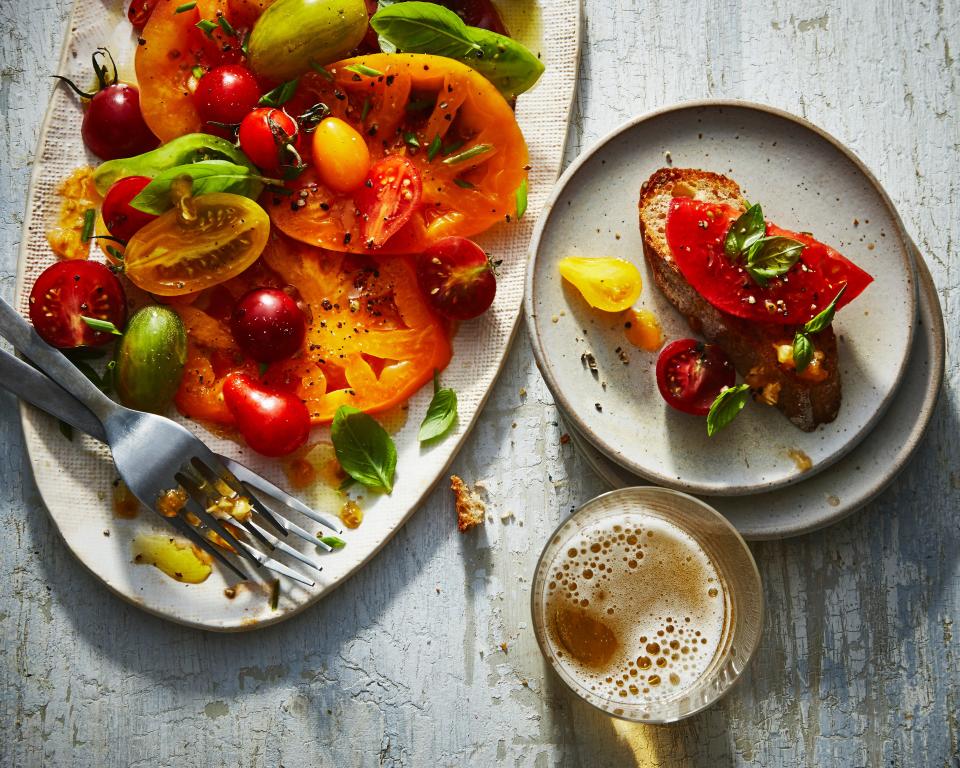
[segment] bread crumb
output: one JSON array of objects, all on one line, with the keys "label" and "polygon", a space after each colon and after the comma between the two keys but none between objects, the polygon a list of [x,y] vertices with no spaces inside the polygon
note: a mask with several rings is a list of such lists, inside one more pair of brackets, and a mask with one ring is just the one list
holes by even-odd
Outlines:
[{"label": "bread crumb", "polygon": [[569,443],[571,439],[569,433],[565,433],[560,436],[560,444],[565,445]]},{"label": "bread crumb", "polygon": [[455,496],[458,531],[463,532],[484,523],[486,507],[476,490],[471,490],[459,476],[451,475],[451,489]]}]

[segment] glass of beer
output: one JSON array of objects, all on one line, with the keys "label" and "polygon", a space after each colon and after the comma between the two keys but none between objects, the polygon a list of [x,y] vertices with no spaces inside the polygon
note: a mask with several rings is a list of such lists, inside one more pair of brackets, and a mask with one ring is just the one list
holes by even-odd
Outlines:
[{"label": "glass of beer", "polygon": [[616,717],[638,722],[671,723],[709,706],[734,685],[758,646],[763,622],[762,584],[753,556],[735,528],[713,508],[688,495],[656,486],[619,489],[592,499],[568,518],[552,535],[537,564],[532,591],[532,611],[535,634],[544,656],[566,685],[591,704]]}]

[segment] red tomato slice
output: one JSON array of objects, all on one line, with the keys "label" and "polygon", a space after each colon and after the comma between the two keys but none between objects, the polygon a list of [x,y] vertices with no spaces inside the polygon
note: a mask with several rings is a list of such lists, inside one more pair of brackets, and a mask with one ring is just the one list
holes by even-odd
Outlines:
[{"label": "red tomato slice", "polygon": [[409,221],[420,205],[422,194],[422,184],[420,175],[413,163],[403,156],[394,155],[383,158],[372,166],[366,180],[357,193],[354,201],[361,215],[361,231],[365,248],[372,250],[380,248]]},{"label": "red tomato slice", "polygon": [[667,241],[677,265],[688,282],[716,308],[735,316],[754,321],[800,326],[826,308],[846,283],[847,289],[836,308],[841,308],[851,302],[872,282],[873,278],[835,250],[807,235],[786,230],[767,222],[767,236],[785,236],[806,244],[799,260],[785,275],[769,280],[765,288],[757,284],[740,265],[733,262],[724,252],[724,241],[729,228],[742,212],[729,206],[702,202],[689,198],[674,198],[671,203],[666,228]]}]

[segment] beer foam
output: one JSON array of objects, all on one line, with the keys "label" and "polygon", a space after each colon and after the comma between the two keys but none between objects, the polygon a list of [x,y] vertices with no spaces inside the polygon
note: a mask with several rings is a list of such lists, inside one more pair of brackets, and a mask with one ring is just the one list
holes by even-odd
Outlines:
[{"label": "beer foam", "polygon": [[726,613],[726,600],[716,567],[696,541],[678,526],[651,515],[624,513],[585,527],[560,546],[545,573],[546,632],[558,664],[595,695],[621,704],[642,704],[675,696],[696,683],[713,659],[722,638]]}]

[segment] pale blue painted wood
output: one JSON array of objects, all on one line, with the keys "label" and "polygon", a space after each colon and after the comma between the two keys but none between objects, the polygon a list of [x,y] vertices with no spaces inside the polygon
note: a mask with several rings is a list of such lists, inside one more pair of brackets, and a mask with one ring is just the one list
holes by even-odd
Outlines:
[{"label": "pale blue painted wood", "polygon": [[[320,605],[283,625],[242,637],[204,634],[165,624],[113,598],[68,555],[45,515],[25,463],[14,402],[0,394],[0,525],[7,536],[0,563],[7,584],[0,592],[0,764],[24,766],[348,766],[547,765],[958,766],[960,644],[954,625],[960,609],[960,462],[957,360],[949,355],[946,389],[929,436],[901,478],[870,507],[831,529],[791,541],[754,545],[766,587],[769,620],[756,663],[742,684],[721,704],[679,726],[658,729],[626,726],[602,716],[568,695],[544,670],[528,624],[528,584],[542,541],[564,513],[603,488],[561,439],[555,413],[522,333],[484,416],[453,469],[470,480],[486,480],[493,519],[479,535],[457,535],[450,493],[441,487],[373,563]],[[957,337],[960,222],[959,7],[954,3],[878,4],[748,0],[706,4],[588,0],[582,79],[570,156],[628,116],[687,97],[730,96],[764,101],[805,115],[850,144],[884,183],[931,264],[945,306],[951,346]],[[65,24],[67,0],[0,2],[0,290],[10,296],[30,162]]]}]

